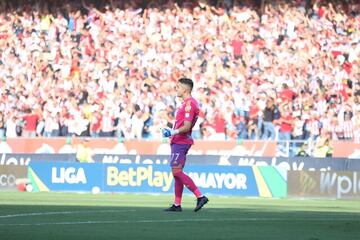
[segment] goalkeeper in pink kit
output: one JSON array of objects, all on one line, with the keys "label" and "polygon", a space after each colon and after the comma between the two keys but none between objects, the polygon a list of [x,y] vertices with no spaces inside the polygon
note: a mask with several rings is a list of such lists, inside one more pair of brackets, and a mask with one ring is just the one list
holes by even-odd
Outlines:
[{"label": "goalkeeper in pink kit", "polygon": [[171,137],[171,161],[170,163],[175,181],[175,196],[174,205],[164,210],[178,212],[182,211],[181,204],[182,196],[184,185],[192,192],[193,192],[197,199],[197,203],[194,211],[196,212],[202,208],[208,201],[208,198],[202,194],[191,178],[184,173],[183,169],[185,165],[186,156],[191,146],[194,142],[191,136],[193,126],[194,126],[198,118],[199,108],[197,101],[190,95],[193,88],[193,80],[186,78],[182,78],[178,80],[177,87],[177,96],[183,99],[183,103],[176,113],[176,120],[173,129],[162,129],[162,133],[164,137]]}]

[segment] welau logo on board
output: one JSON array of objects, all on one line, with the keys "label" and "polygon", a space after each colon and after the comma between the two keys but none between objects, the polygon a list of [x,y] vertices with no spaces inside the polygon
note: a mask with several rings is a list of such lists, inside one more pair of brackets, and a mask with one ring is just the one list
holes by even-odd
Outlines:
[{"label": "welau logo on board", "polygon": [[0,161],[0,165],[19,165],[23,166],[28,165],[31,159],[25,155],[23,156],[25,157],[19,157],[18,155],[14,154],[1,154]]},{"label": "welau logo on board", "polygon": [[335,191],[336,193],[336,197],[340,199],[341,198],[348,195],[356,195],[360,194],[360,180],[358,177],[357,172],[338,173],[336,172],[322,172],[320,178],[320,187],[321,193],[331,193]]}]

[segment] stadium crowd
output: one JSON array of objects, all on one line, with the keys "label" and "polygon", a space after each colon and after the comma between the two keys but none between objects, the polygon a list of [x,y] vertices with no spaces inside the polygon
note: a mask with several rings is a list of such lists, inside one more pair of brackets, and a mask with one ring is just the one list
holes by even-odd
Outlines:
[{"label": "stadium crowd", "polygon": [[251,139],[304,140],[322,135],[331,140],[351,140],[360,142],[360,18],[358,1],[313,1],[308,9],[306,1],[272,1],[264,4],[261,13],[253,1],[172,1],[44,1],[17,0],[0,2],[0,135],[8,137],[63,136],[73,135],[134,138],[159,139],[161,126],[172,127],[176,107],[179,103],[174,96],[174,88],[178,78],[185,75],[195,81],[194,97],[200,101],[201,113],[193,134],[195,138],[212,139]]}]

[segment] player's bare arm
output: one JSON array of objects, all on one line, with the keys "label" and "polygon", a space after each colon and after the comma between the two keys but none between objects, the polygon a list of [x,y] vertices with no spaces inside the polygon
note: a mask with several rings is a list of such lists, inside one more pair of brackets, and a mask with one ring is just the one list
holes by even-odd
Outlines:
[{"label": "player's bare arm", "polygon": [[185,133],[190,131],[192,127],[192,123],[189,121],[184,121],[184,122],[183,126],[177,129],[178,130],[178,134],[180,134]]}]

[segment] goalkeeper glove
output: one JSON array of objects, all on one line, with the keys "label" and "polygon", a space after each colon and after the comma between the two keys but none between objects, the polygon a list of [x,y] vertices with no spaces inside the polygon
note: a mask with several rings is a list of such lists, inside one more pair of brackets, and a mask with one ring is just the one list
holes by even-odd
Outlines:
[{"label": "goalkeeper glove", "polygon": [[179,133],[179,130],[175,130],[167,128],[163,128],[162,131],[162,133],[163,137],[168,138],[166,137],[170,137]]}]

